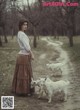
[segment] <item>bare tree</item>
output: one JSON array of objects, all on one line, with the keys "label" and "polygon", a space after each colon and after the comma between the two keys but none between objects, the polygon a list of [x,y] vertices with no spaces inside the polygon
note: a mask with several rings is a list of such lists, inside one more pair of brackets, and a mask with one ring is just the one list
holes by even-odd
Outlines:
[{"label": "bare tree", "polygon": [[[52,21],[56,21],[51,23],[56,24],[57,21],[58,25],[58,30],[59,28],[60,24],[63,32],[64,31],[63,33],[65,33],[69,39],[69,43],[72,48],[73,44],[73,36],[76,35],[76,25],[75,14],[77,9],[78,11],[79,7],[77,6],[71,6],[73,7],[69,6],[65,6],[61,7],[50,7],[52,8],[48,7],[50,9],[50,13],[49,11],[51,18],[54,20]],[[78,0],[54,0],[55,2],[58,1],[56,2],[61,1],[66,3],[67,2],[73,3],[71,2],[78,2],[79,4],[80,1]],[[58,33],[60,32],[55,30],[55,33],[59,32]],[[51,3],[53,0],[50,0]],[[49,0],[45,0],[43,1],[47,1]],[[48,13],[47,16],[48,18]],[[57,28],[57,25],[56,26]]]},{"label": "bare tree", "polygon": [[[8,42],[7,39],[5,31],[5,26],[4,17],[6,4],[7,1],[3,0],[0,0],[0,26],[3,30],[4,36],[5,40],[4,38],[5,42],[6,44]],[[0,46],[2,46],[2,42],[1,37],[0,35]]]},{"label": "bare tree", "polygon": [[21,7],[17,7],[18,11],[19,12],[26,18],[28,19],[33,28],[34,38],[33,43],[33,45],[36,49],[37,45],[37,31],[36,30],[38,25],[39,25],[41,17],[42,11],[41,4],[40,4],[40,0],[39,1],[39,2],[35,2],[35,3],[31,5],[29,4],[29,0],[27,0],[27,5],[25,6],[24,4],[23,9],[23,10],[19,8]]},{"label": "bare tree", "polygon": [[[73,36],[76,35],[76,26],[75,15],[76,11],[78,8],[78,6],[69,7],[71,6],[67,7],[68,6],[62,8],[65,10],[64,20],[65,18],[65,23],[67,26],[67,35],[69,39],[69,43],[72,48],[73,45]],[[78,2],[79,4],[80,1],[78,0],[70,0],[68,1],[72,3],[73,2]],[[66,0],[65,1],[66,3]]]}]

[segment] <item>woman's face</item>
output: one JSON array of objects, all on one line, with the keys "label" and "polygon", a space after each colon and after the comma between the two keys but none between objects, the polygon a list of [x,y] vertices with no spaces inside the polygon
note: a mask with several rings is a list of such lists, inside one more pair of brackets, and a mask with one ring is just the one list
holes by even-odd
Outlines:
[{"label": "woman's face", "polygon": [[28,23],[27,22],[23,22],[25,23],[22,25],[22,31],[26,31],[28,27]]}]

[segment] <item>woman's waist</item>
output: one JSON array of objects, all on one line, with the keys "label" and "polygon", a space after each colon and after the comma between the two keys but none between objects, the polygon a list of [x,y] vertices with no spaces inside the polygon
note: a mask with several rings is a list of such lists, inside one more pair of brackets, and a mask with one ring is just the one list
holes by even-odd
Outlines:
[{"label": "woman's waist", "polygon": [[21,50],[20,50],[18,54],[22,54],[29,55],[31,53],[23,49]]}]

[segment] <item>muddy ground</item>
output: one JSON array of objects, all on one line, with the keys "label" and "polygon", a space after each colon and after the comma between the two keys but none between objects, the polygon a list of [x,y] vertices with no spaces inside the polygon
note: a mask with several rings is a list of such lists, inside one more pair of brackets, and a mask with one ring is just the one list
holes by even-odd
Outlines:
[{"label": "muddy ground", "polygon": [[[69,59],[68,63],[69,69],[68,67],[69,72],[70,73],[66,74],[63,72],[62,76],[61,73],[59,76],[59,71],[53,71],[45,65],[47,64],[55,62],[60,56],[60,52],[57,51],[54,46],[50,45],[46,45],[49,43],[44,40],[40,40],[42,39],[38,40],[38,45],[36,49],[32,48],[33,51],[35,56],[35,60],[31,62],[33,63],[32,64],[34,79],[36,79],[40,77],[44,77],[48,75],[48,76],[53,75],[51,78],[51,79],[56,81],[57,80],[64,79],[64,77],[70,81],[70,85],[68,91],[69,91],[68,98],[67,102],[64,102],[60,100],[60,98],[61,96],[56,95],[53,97],[53,101],[49,104],[47,102],[47,97],[44,96],[43,98],[39,99],[36,97],[39,95],[35,94],[30,97],[24,97],[14,96],[15,103],[14,101],[15,106],[15,110],[46,110],[80,110],[80,70],[79,63],[76,63],[73,59],[72,61],[72,56],[69,55],[71,55],[69,51],[69,54],[67,50],[65,51],[68,53]],[[0,96],[7,95],[12,96],[13,94],[11,92],[11,85],[14,72],[15,65],[17,54],[19,50],[19,47],[16,41],[16,39],[13,40],[9,38],[9,43],[4,45],[4,47],[0,47]],[[32,43],[32,41],[30,42]],[[32,46],[32,44],[30,45]]]}]

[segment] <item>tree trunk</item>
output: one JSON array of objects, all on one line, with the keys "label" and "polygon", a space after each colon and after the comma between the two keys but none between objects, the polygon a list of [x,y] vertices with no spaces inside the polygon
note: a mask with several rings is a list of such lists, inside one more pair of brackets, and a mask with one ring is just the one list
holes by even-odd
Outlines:
[{"label": "tree trunk", "polygon": [[73,36],[76,35],[76,31],[75,18],[74,13],[72,13],[71,16],[71,21],[70,19],[71,23],[70,21],[71,25],[70,30],[72,32],[69,32],[70,37],[69,35],[70,48],[71,46],[72,48],[74,44],[73,41]]},{"label": "tree trunk", "polygon": [[5,27],[3,27],[3,31],[4,39],[5,43],[8,43],[7,36],[6,37]]},{"label": "tree trunk", "polygon": [[38,41],[39,39],[39,34],[38,36]]},{"label": "tree trunk", "polygon": [[33,45],[35,49],[37,47],[36,36],[37,38],[36,33],[36,29],[37,28],[33,27],[34,31],[34,38]]},{"label": "tree trunk", "polygon": [[5,34],[4,37],[5,43],[8,43],[7,36]]},{"label": "tree trunk", "polygon": [[14,36],[14,31],[12,27],[11,35],[12,33],[12,40]]},{"label": "tree trunk", "polygon": [[67,31],[67,35],[69,39],[69,43],[70,47],[73,47],[74,43],[73,42],[73,27],[69,27]]},{"label": "tree trunk", "polygon": [[69,41],[70,47],[73,47],[73,36],[69,36]]},{"label": "tree trunk", "polygon": [[0,35],[0,46],[2,46],[2,42],[1,37]]},{"label": "tree trunk", "polygon": [[59,34],[57,37],[57,40],[59,40]]},{"label": "tree trunk", "polygon": [[58,36],[54,35],[54,39],[56,39],[56,37]]},{"label": "tree trunk", "polygon": [[4,32],[4,39],[5,43],[9,43],[8,42],[5,30],[3,30]]}]

